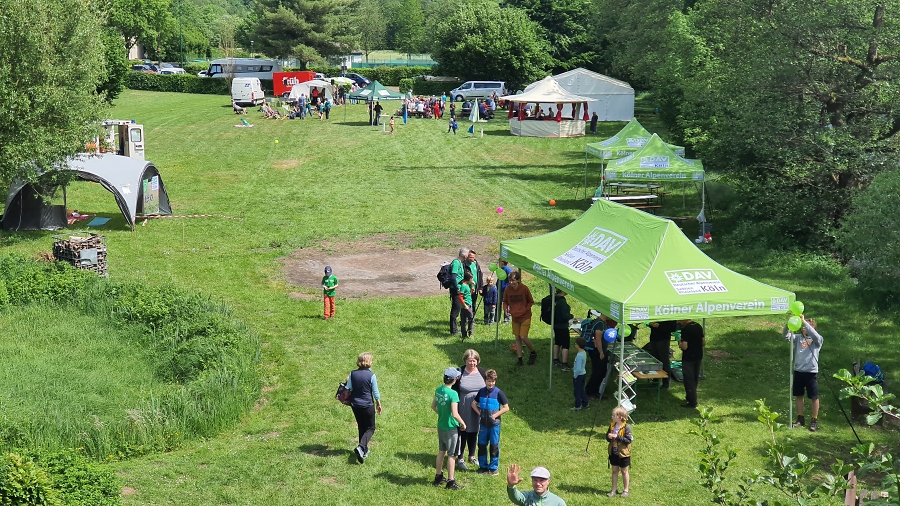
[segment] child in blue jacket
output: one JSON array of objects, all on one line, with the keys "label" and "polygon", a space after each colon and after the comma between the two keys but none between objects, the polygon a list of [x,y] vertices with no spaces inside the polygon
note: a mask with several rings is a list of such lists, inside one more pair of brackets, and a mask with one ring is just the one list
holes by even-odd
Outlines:
[{"label": "child in blue jacket", "polygon": [[498,292],[494,282],[493,275],[488,280],[487,284],[483,287],[482,292],[484,307],[484,325],[492,325],[495,323],[496,311],[496,307],[498,300]]}]

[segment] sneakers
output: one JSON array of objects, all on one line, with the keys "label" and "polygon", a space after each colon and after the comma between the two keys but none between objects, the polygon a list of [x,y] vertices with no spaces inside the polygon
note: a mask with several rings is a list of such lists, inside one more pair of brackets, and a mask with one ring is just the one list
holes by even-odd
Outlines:
[{"label": "sneakers", "polygon": [[809,427],[809,431],[814,432],[818,430],[817,418],[812,418]]},{"label": "sneakers", "polygon": [[798,415],[797,417],[797,421],[793,424],[792,425],[793,428],[797,428],[804,427],[805,425],[805,420],[803,415]]},{"label": "sneakers", "polygon": [[490,473],[490,470],[486,468],[480,468],[476,470],[477,475],[478,474],[486,474]]},{"label": "sneakers", "polygon": [[460,458],[459,460],[458,458],[456,465],[456,469],[464,471],[468,470],[465,460]]},{"label": "sneakers", "polygon": [[565,372],[567,371],[571,371],[567,364],[563,363],[561,363],[560,366],[561,371]]},{"label": "sneakers", "polygon": [[499,471],[496,469],[491,469],[486,472],[491,476],[497,476],[499,475]]},{"label": "sneakers", "polygon": [[615,497],[617,493],[615,490],[613,490],[606,494],[608,498],[609,497]]},{"label": "sneakers", "polygon": [[463,487],[458,485],[456,481],[457,480],[451,480],[447,482],[446,487],[447,489],[452,490],[461,490],[465,488]]},{"label": "sneakers", "polygon": [[447,481],[443,474],[443,473],[436,475],[432,483],[433,486],[437,487],[447,483]]},{"label": "sneakers", "polygon": [[553,366],[555,366],[559,367],[561,363],[560,362],[557,358],[554,358],[553,361]]},{"label": "sneakers", "polygon": [[356,458],[359,463],[364,463],[365,456],[366,456],[361,447],[362,446],[357,446],[355,449]]},{"label": "sneakers", "polygon": [[517,367],[522,367],[524,364],[522,358],[519,358],[516,364]]},{"label": "sneakers", "polygon": [[469,462],[477,467],[479,464],[477,456],[473,455],[469,457]]},{"label": "sneakers", "polygon": [[629,497],[629,490],[628,492],[627,490],[622,492],[621,497],[625,498]]},{"label": "sneakers", "polygon": [[571,411],[573,411],[577,412],[582,410],[582,408],[580,407],[575,407],[571,408]]},{"label": "sneakers", "polygon": [[536,352],[531,352],[528,361],[528,365],[534,365],[534,364],[536,361],[537,356]]}]

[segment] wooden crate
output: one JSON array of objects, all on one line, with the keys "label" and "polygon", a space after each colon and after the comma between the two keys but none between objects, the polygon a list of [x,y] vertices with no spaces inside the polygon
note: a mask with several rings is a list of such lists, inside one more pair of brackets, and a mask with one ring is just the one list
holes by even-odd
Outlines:
[{"label": "wooden crate", "polygon": [[105,242],[105,236],[94,234],[87,237],[79,236],[53,235],[53,256],[58,261],[64,261],[80,269],[92,271],[103,277],[108,277],[107,250]]}]

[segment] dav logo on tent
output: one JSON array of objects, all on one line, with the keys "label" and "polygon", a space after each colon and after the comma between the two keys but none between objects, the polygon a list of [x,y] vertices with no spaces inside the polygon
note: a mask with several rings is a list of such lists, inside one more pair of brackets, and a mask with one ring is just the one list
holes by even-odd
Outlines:
[{"label": "dav logo on tent", "polygon": [[619,250],[628,241],[626,237],[606,229],[595,227],[589,234],[571,249],[554,259],[557,262],[583,274],[588,272],[603,263]]},{"label": "dav logo on tent", "polygon": [[501,257],[504,258],[504,259],[508,257],[508,250],[506,247],[502,247],[500,253]]},{"label": "dav logo on tent", "polygon": [[649,156],[641,157],[640,162],[640,168],[666,168],[670,167],[670,157],[667,155],[663,156]]},{"label": "dav logo on tent", "polygon": [[629,316],[629,320],[645,320],[649,319],[649,306],[630,306],[626,309],[628,309]]},{"label": "dav logo on tent", "polygon": [[649,141],[649,138],[643,137],[637,137],[633,138],[627,138],[626,141],[628,146],[633,148],[637,148],[642,147]]},{"label": "dav logo on tent", "polygon": [[787,311],[789,308],[789,297],[771,297],[771,308],[769,308],[773,311]]},{"label": "dav logo on tent", "polygon": [[621,306],[616,302],[611,302],[610,307],[610,317],[617,321],[621,321]]},{"label": "dav logo on tent", "polygon": [[688,295],[719,292],[727,292],[727,289],[718,278],[713,269],[683,269],[685,270],[664,271],[670,283],[679,295]]}]

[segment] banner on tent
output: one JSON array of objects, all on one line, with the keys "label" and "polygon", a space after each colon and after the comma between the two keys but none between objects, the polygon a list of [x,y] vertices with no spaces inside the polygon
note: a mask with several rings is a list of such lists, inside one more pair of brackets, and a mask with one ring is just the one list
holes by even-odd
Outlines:
[{"label": "banner on tent", "polygon": [[532,268],[534,274],[542,277],[547,281],[555,285],[556,286],[564,288],[569,294],[574,294],[575,290],[575,287],[573,283],[559,276],[551,270],[546,268],[539,264],[533,263]]},{"label": "banner on tent", "polygon": [[606,229],[596,227],[572,248],[554,259],[555,261],[572,269],[582,274],[586,273],[604,263],[624,245],[628,242],[628,238]]},{"label": "banner on tent", "polygon": [[710,269],[680,269],[682,270],[665,271],[665,275],[672,286],[679,295],[689,295],[713,292],[727,292],[728,290],[719,279],[714,270]]}]

